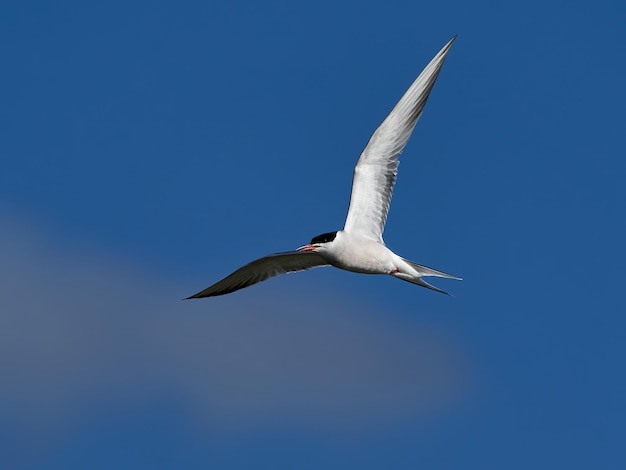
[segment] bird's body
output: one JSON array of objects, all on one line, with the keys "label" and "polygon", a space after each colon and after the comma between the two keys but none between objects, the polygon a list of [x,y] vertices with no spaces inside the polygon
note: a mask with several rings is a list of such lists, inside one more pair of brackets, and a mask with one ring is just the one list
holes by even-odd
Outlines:
[{"label": "bird's body", "polygon": [[318,252],[330,265],[342,269],[358,273],[371,274],[391,274],[394,270],[398,269],[398,261],[399,257],[395,254],[383,244],[367,238],[341,230],[336,233],[336,237],[333,242],[321,246]]},{"label": "bird's body", "polygon": [[455,279],[459,278],[409,261],[399,256],[386,247],[382,237],[401,154],[419,118],[455,36],[431,61],[372,136],[362,153],[355,168],[349,209],[344,229],[319,235],[296,251],[270,255],[251,262],[215,284],[188,298],[200,298],[226,294],[249,286],[283,273],[300,271],[315,267],[329,265],[352,272],[368,274],[385,274],[441,292],[446,293],[422,280],[425,275]]}]

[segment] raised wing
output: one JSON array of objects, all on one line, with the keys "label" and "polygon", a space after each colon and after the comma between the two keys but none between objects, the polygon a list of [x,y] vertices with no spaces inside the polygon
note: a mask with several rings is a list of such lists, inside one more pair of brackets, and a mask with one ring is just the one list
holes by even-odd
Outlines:
[{"label": "raised wing", "polygon": [[258,259],[242,267],[223,279],[209,287],[187,298],[187,299],[208,297],[228,294],[266,280],[272,277],[285,273],[301,271],[315,267],[329,265],[318,253],[310,252],[286,252],[271,255]]},{"label": "raised wing", "polygon": [[399,157],[407,143],[420,116],[449,50],[456,37],[455,35],[431,61],[411,86],[372,136],[362,153],[355,167],[349,208],[344,230],[381,242],[396,177],[399,163]]}]

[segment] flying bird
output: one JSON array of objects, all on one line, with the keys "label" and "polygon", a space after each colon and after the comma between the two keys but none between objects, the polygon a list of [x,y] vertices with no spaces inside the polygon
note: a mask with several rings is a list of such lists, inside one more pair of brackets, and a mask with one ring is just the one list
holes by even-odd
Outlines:
[{"label": "flying bird", "polygon": [[407,143],[424,107],[442,66],[456,36],[454,36],[430,62],[374,133],[360,156],[354,170],[351,197],[344,229],[316,236],[308,243],[294,251],[274,254],[258,259],[242,267],[218,282],[188,298],[201,298],[228,294],[266,280],[280,274],[301,271],[316,267],[331,266],[358,273],[373,274],[387,274],[408,282],[446,294],[446,292],[424,281],[423,277],[432,276],[460,280],[460,278],[404,259],[385,246],[382,236],[388,212],[399,163],[399,157]]}]

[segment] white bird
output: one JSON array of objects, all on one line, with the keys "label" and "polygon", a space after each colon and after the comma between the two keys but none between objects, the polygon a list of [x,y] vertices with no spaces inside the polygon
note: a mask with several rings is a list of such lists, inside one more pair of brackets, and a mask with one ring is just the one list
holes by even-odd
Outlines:
[{"label": "white bird", "polygon": [[456,37],[455,35],[430,62],[374,133],[362,153],[354,170],[351,198],[344,229],[316,236],[307,244],[294,251],[270,255],[256,260],[242,267],[220,281],[188,298],[201,298],[227,294],[263,281],[280,274],[305,270],[310,268],[330,265],[353,272],[371,274],[386,274],[446,294],[444,291],[425,282],[422,277],[433,276],[461,280],[458,277],[438,271],[402,258],[385,246],[382,236],[399,164],[399,157],[407,143],[423,109],[450,48]]}]

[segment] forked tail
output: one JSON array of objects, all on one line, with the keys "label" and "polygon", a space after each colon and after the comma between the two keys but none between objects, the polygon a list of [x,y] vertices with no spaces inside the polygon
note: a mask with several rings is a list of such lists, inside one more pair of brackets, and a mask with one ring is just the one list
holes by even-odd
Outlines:
[{"label": "forked tail", "polygon": [[463,280],[456,276],[439,271],[433,269],[413,262],[405,259],[402,259],[418,272],[419,276],[409,274],[400,272],[394,273],[393,276],[397,278],[444,294],[449,295],[449,293],[428,283],[421,278],[424,276],[433,276],[458,280]]},{"label": "forked tail", "polygon": [[453,279],[458,280],[462,280],[462,278],[433,269],[413,262],[405,259],[402,259],[406,262],[422,276],[432,276]]}]

